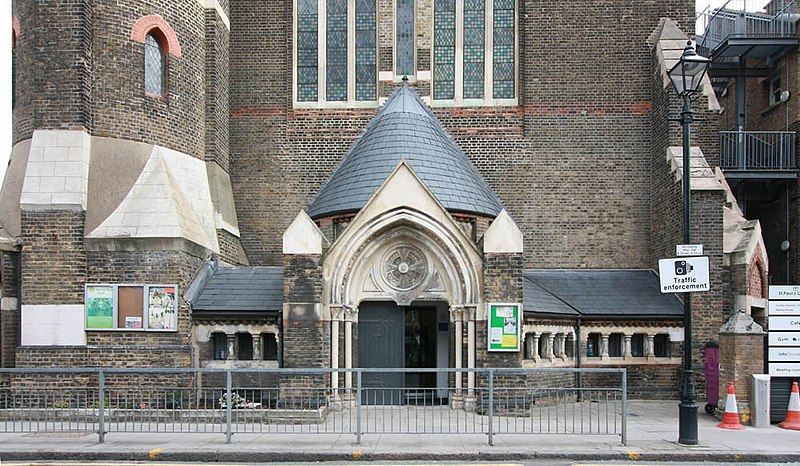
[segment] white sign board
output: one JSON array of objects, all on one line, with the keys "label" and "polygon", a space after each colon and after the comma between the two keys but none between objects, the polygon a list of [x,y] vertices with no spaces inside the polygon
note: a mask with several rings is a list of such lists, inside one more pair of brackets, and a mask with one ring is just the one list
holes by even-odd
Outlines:
[{"label": "white sign board", "polygon": [[787,286],[777,286],[773,285],[769,287],[769,300],[800,300],[800,286],[791,285]]},{"label": "white sign board", "polygon": [[800,363],[769,363],[769,375],[774,376],[791,377],[800,375]]},{"label": "white sign board", "polygon": [[703,256],[703,244],[691,244],[689,245],[676,245],[676,256]]},{"label": "white sign board", "polygon": [[800,301],[770,301],[769,304],[769,315],[800,316]]},{"label": "white sign board", "polygon": [[776,332],[770,331],[768,337],[770,347],[779,346],[796,346],[800,347],[800,332]]},{"label": "white sign board", "polygon": [[800,316],[769,316],[769,330],[783,330],[796,331],[800,332]]},{"label": "white sign board", "polygon": [[662,293],[677,293],[710,291],[709,265],[709,261],[708,257],[683,257],[677,258],[663,259],[659,260],[659,273]]},{"label": "white sign board", "polygon": [[769,348],[769,361],[781,361],[792,362],[800,360],[800,347],[791,347],[787,348]]}]

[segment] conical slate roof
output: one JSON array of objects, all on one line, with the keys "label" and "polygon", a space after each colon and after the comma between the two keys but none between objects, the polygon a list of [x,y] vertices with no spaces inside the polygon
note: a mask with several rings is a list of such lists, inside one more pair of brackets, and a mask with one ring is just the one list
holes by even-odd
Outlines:
[{"label": "conical slate roof", "polygon": [[412,89],[405,84],[391,96],[383,108],[365,128],[359,138],[333,171],[330,177],[305,209],[312,219],[339,213],[359,211],[401,160],[405,160],[448,211],[477,214],[494,217],[502,210],[502,203],[471,162],[452,139],[444,128]]}]

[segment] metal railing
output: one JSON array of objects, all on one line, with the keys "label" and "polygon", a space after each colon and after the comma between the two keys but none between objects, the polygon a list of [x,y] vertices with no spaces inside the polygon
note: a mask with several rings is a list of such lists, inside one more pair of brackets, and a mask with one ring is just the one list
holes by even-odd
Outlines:
[{"label": "metal railing", "polygon": [[792,170],[796,169],[795,160],[795,132],[767,131],[720,131],[720,167],[729,170],[744,170],[761,171]]},{"label": "metal railing", "polygon": [[[0,369],[0,432],[74,432],[97,433],[102,444],[107,433],[126,432],[210,433],[225,434],[228,444],[233,434],[261,433],[280,434],[354,434],[359,445],[363,434],[487,434],[490,446],[497,434],[566,434],[619,436],[622,444],[626,444],[627,370],[614,368],[562,369],[91,369]],[[449,381],[446,387],[417,388],[395,385],[366,387],[364,376],[385,375],[394,373],[444,375]],[[476,383],[472,389],[455,387],[455,380],[470,371]],[[330,379],[335,372],[342,388],[352,379],[353,387],[332,389]],[[584,384],[579,388],[575,383],[579,373]]]},{"label": "metal railing", "polygon": [[796,33],[796,22],[798,17],[794,0],[783,2],[771,11],[755,11],[756,7],[761,10],[765,2],[749,0],[730,0],[721,7],[712,9],[708,8],[699,14],[699,21],[703,22],[703,33],[699,48],[708,51],[712,51],[730,37],[772,38],[781,37],[794,37]]}]

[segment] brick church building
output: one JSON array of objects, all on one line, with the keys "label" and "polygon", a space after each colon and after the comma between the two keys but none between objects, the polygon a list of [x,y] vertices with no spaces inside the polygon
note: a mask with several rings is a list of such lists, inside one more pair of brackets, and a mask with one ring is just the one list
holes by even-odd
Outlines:
[{"label": "brick church building", "polygon": [[[673,255],[682,238],[681,156],[678,100],[665,73],[679,57],[694,26],[693,0],[620,1],[600,0],[582,3],[532,0],[89,0],[38,2],[13,0],[13,148],[0,199],[0,246],[2,250],[1,367],[456,367],[627,367],[630,391],[644,397],[678,397],[683,342],[683,306],[675,295],[660,293],[656,261]],[[693,104],[702,119],[692,126],[692,236],[710,258],[712,291],[693,295],[695,360],[702,373],[699,347],[718,338],[719,329],[739,308],[763,319],[768,263],[758,222],[745,220],[717,166],[717,101],[707,77]],[[396,381],[411,386],[443,388],[448,380],[422,377]],[[454,383],[470,387],[475,378],[465,376]],[[333,376],[329,384],[353,384]]]}]

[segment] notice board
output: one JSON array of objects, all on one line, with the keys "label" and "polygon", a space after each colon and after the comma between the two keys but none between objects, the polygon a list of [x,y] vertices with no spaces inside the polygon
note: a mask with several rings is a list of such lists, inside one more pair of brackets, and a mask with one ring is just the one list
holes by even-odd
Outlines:
[{"label": "notice board", "polygon": [[520,351],[521,345],[521,330],[522,318],[521,305],[514,303],[490,303],[488,315],[488,351],[493,352],[516,352]]}]

